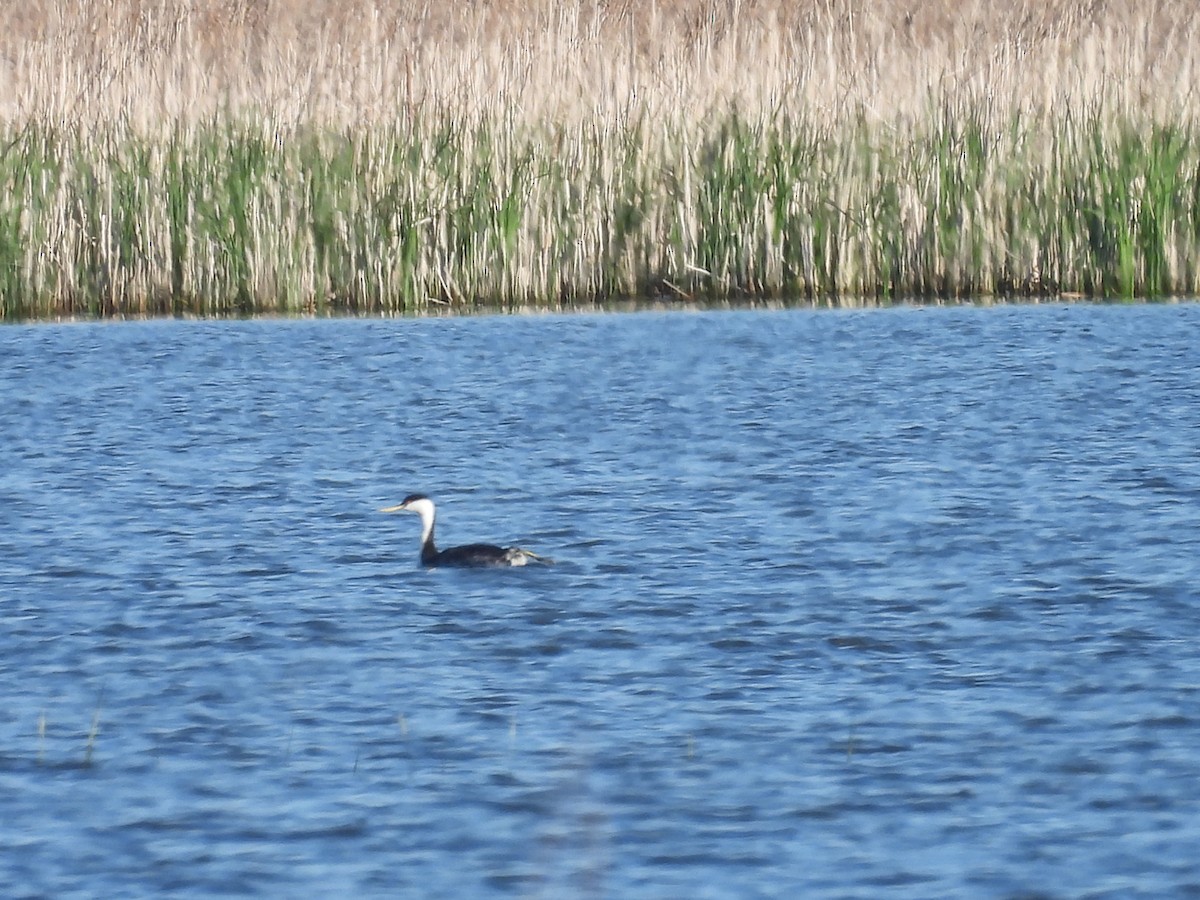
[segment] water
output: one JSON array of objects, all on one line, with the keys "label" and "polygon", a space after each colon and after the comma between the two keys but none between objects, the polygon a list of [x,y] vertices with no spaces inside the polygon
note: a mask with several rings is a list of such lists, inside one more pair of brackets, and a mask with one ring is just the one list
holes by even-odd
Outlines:
[{"label": "water", "polygon": [[[448,320],[47,325],[0,328],[0,612],[0,884],[6,897],[182,896],[667,897],[1200,896],[1200,522],[1200,306],[1184,305],[635,315]],[[475,572],[417,568],[417,518],[375,512],[415,490],[439,500],[442,542],[511,541],[560,559],[555,568]]]}]

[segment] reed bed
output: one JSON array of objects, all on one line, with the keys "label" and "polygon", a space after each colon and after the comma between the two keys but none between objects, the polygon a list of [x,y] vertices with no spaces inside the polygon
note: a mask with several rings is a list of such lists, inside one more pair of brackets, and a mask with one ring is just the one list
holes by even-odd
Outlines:
[{"label": "reed bed", "polygon": [[575,306],[624,298],[724,299],[771,298],[833,304],[1006,295],[1158,296],[1200,293],[1200,67],[1200,12],[1181,0],[1073,3],[784,0],[437,4],[267,0],[110,0],[101,4],[35,3],[0,11],[0,300],[3,316],[412,312],[446,308]]}]

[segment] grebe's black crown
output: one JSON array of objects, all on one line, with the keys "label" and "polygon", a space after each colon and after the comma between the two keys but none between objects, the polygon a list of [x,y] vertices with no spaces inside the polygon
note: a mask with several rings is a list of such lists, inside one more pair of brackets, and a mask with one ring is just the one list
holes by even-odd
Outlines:
[{"label": "grebe's black crown", "polygon": [[414,493],[406,497],[401,503],[402,506],[407,505],[412,502],[419,500],[428,500],[429,498],[425,495],[418,493]]}]

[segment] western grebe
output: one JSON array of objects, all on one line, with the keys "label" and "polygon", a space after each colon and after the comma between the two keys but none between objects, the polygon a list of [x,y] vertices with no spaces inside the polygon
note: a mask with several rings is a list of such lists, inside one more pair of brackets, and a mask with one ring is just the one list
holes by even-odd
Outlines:
[{"label": "western grebe", "polygon": [[553,562],[528,550],[514,547],[506,548],[490,544],[478,543],[454,547],[438,552],[434,542],[436,507],[432,500],[422,494],[412,494],[404,499],[400,504],[379,509],[385,513],[404,511],[415,512],[421,517],[422,527],[420,562],[423,566],[491,567],[525,566],[531,561],[546,563]]}]

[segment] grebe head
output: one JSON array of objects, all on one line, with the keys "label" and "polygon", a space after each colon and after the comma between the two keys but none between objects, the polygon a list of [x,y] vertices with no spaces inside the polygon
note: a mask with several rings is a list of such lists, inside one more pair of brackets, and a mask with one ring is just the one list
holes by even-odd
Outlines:
[{"label": "grebe head", "polygon": [[431,516],[434,511],[434,503],[427,496],[420,494],[410,494],[399,505],[382,508],[378,511],[387,513],[403,511],[410,511],[418,513],[423,517]]}]

